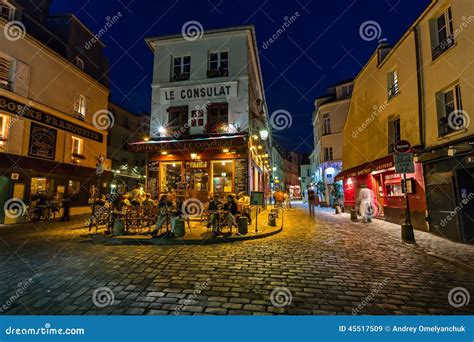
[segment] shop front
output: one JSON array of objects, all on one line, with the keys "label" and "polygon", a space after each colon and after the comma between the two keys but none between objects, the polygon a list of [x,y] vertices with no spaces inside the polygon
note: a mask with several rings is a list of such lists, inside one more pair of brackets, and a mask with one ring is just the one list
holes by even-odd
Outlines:
[{"label": "shop front", "polygon": [[[237,194],[243,192],[247,194],[257,186],[263,177],[259,174],[254,165],[254,161],[249,152],[249,143],[246,135],[229,135],[178,140],[167,139],[130,144],[133,151],[148,152],[147,191],[158,198],[161,194],[172,193],[185,198],[196,198],[203,202],[207,202],[212,194],[218,194],[222,197],[228,194]],[[255,173],[251,177],[249,173]]]},{"label": "shop front", "polygon": [[[400,224],[404,222],[406,214],[406,199],[403,190],[403,175],[395,173],[395,169],[392,155],[387,157],[367,163],[351,169],[343,171],[334,179],[337,181],[343,181],[344,197],[344,204],[346,211],[359,206],[358,198],[360,189],[365,187],[372,190],[373,200],[374,216],[384,219],[389,222]],[[415,163],[415,173],[407,174],[407,190],[409,197],[411,220],[414,227],[419,230],[427,231],[428,229],[426,217],[427,213],[425,194],[425,186],[423,176],[423,168],[421,163]]]}]

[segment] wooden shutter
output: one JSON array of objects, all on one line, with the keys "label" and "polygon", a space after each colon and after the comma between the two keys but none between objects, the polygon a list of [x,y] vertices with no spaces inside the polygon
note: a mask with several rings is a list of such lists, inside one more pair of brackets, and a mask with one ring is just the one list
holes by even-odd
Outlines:
[{"label": "wooden shutter", "polygon": [[13,87],[13,91],[18,94],[24,97],[28,97],[29,86],[30,80],[30,66],[23,62],[17,60],[16,63],[15,73],[15,77]]},{"label": "wooden shutter", "polygon": [[6,85],[9,83],[10,65],[11,64],[9,60],[5,58],[1,57],[0,58],[0,84]]}]

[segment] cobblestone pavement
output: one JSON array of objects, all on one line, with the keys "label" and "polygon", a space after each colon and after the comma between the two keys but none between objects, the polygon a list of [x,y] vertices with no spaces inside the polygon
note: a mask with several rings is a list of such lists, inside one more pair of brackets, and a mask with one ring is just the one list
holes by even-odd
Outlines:
[{"label": "cobblestone pavement", "polygon": [[39,225],[35,227],[0,227],[0,313],[9,314],[133,314],[165,315],[214,314],[249,315],[294,314],[474,314],[474,299],[466,304],[469,294],[474,295],[474,272],[425,253],[424,248],[407,245],[399,241],[399,231],[383,222],[368,224],[350,222],[347,215],[336,215],[326,210],[319,210],[315,219],[311,219],[304,208],[300,205],[285,212],[285,229],[279,234],[259,240],[206,246],[116,246],[94,245],[82,229],[76,229],[77,223]]}]

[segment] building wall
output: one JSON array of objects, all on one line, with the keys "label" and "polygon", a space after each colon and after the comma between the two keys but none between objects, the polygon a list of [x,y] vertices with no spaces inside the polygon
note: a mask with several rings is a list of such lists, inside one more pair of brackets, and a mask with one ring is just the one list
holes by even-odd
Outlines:
[{"label": "building wall", "polygon": [[[206,109],[209,103],[228,102],[229,108],[229,122],[243,130],[247,130],[249,126],[249,86],[249,74],[248,65],[249,61],[248,50],[248,34],[244,32],[234,32],[224,36],[204,35],[201,39],[191,42],[180,39],[176,39],[160,41],[156,44],[154,59],[154,71],[152,89],[152,114],[150,136],[155,137],[159,136],[158,127],[168,125],[168,114],[166,109],[170,106],[188,105],[188,117],[193,109]],[[226,82],[237,83],[237,96],[232,98],[224,96],[194,100],[176,101],[166,101],[163,97],[163,89],[177,88],[194,85],[205,85],[222,84]],[[229,61],[229,75],[225,77],[207,78],[208,62],[208,54],[215,51],[228,51]],[[172,66],[172,56],[191,56],[191,73],[189,81],[170,82],[170,78]],[[191,134],[202,133],[202,129],[192,128]],[[204,126],[207,122],[205,112],[204,119]]]},{"label": "building wall", "polygon": [[[14,97],[23,101],[32,100],[38,108],[105,135],[102,143],[86,139],[83,152],[85,159],[80,162],[82,166],[95,168],[96,158],[100,153],[106,153],[106,132],[95,128],[92,122],[93,114],[98,111],[107,109],[108,97],[108,90],[79,69],[50,50],[44,48],[36,41],[27,36],[23,39],[13,42],[6,39],[4,35],[0,35],[0,52],[16,60],[16,69],[17,73],[13,85]],[[6,152],[21,155],[27,155],[31,122],[20,118],[11,124]],[[55,161],[71,163],[71,134],[58,129]],[[87,111],[84,122],[74,118],[74,104],[78,94],[85,95],[88,99]],[[2,30],[6,22],[0,18],[0,30]]]},{"label": "building wall", "polygon": [[[356,78],[344,131],[343,169],[348,169],[383,157],[388,154],[388,119],[393,116],[400,116],[401,139],[408,140],[413,146],[420,145],[418,111],[418,100],[414,35],[410,33],[408,37],[399,44],[385,59],[378,67],[377,62],[377,54],[373,55],[365,67]],[[399,94],[389,99],[387,92],[387,73],[397,69],[399,82]]]},{"label": "building wall", "polygon": [[[474,71],[473,57],[474,53],[473,43],[474,33],[474,15],[472,2],[459,0],[451,1],[437,1],[437,3],[421,21],[418,26],[421,45],[421,51],[423,70],[423,78],[425,118],[426,146],[431,147],[442,144],[474,134],[474,123],[463,129],[441,138],[438,135],[438,117],[436,101],[436,93],[456,83],[460,83],[463,109],[470,117],[471,121],[474,121],[474,96],[472,96],[473,89]],[[431,52],[432,48],[430,30],[430,22],[440,15],[450,5],[452,12],[453,26],[455,35],[454,39],[455,45],[433,61]]]}]

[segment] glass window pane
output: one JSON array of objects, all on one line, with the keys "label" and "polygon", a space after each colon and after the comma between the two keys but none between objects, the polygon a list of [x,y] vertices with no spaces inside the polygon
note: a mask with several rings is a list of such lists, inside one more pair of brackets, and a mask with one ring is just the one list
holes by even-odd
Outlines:
[{"label": "glass window pane", "polygon": [[160,172],[160,193],[166,193],[176,191],[178,188],[178,183],[181,182],[181,163],[174,163],[170,162],[168,163],[161,163]]},{"label": "glass window pane", "polygon": [[213,175],[213,192],[222,194],[227,193],[233,193],[233,161],[219,161],[212,163]]}]

